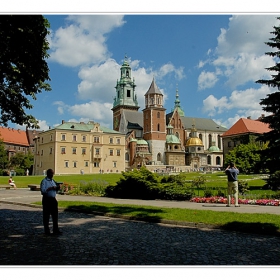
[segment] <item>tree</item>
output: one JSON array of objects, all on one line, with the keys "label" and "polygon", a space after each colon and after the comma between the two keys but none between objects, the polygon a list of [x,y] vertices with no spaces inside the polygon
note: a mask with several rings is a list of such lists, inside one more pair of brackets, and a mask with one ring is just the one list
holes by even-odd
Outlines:
[{"label": "tree", "polygon": [[50,80],[49,75],[49,69],[45,59],[49,57],[48,53],[49,45],[47,39],[49,24],[48,20],[40,15],[1,15],[0,19],[0,108],[1,112],[0,125],[8,126],[8,121],[21,125],[34,128],[39,128],[38,123],[34,116],[26,114],[25,110],[34,108],[30,101],[31,99],[36,100],[36,94],[51,90],[50,86],[46,81]]},{"label": "tree", "polygon": [[5,147],[2,139],[0,139],[0,169],[3,169],[1,170],[5,169],[8,163],[8,159],[7,152],[5,149]]},{"label": "tree", "polygon": [[[264,84],[268,86],[276,89],[276,91],[272,93],[267,95],[266,98],[262,99],[260,103],[263,107],[263,110],[271,114],[264,117],[262,121],[269,124],[269,126],[272,130],[266,133],[262,137],[258,138],[263,141],[269,141],[268,149],[262,155],[264,160],[266,161],[267,167],[270,171],[270,173],[274,173],[277,170],[279,170],[280,156],[280,91],[279,93],[280,87],[280,26],[274,26],[274,31],[269,33],[274,35],[274,37],[269,39],[271,41],[265,43],[265,44],[277,50],[273,51],[264,53],[274,58],[275,65],[265,69],[272,72],[270,80],[261,79],[255,82],[257,83]],[[276,18],[280,21],[280,16]]]},{"label": "tree", "polygon": [[237,146],[233,149],[229,151],[225,158],[225,165],[228,166],[230,162],[234,162],[240,171],[240,172],[245,173],[258,173],[263,169],[262,162],[260,154],[261,151],[266,151],[267,147],[267,144],[263,144],[256,142],[251,141],[253,142],[251,142],[247,144],[241,144]]}]

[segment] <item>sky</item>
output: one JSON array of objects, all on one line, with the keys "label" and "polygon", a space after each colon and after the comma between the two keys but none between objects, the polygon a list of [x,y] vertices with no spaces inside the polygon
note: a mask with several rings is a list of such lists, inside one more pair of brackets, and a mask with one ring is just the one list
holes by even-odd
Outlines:
[{"label": "sky", "polygon": [[61,124],[62,120],[67,121],[82,122],[95,121],[108,128],[112,128],[112,110],[113,100],[116,94],[115,84],[120,77],[120,68],[126,55],[131,66],[136,85],[136,92],[140,108],[139,111],[144,109],[144,96],[154,78],[164,97],[164,107],[167,113],[173,111],[176,89],[186,117],[210,118],[229,129],[239,118],[251,116],[253,120],[265,113],[259,103],[261,99],[274,90],[255,82],[260,79],[270,79],[271,75],[265,68],[275,65],[273,58],[264,53],[273,50],[265,44],[272,36],[273,26],[278,26],[280,21],[275,18],[280,14],[270,13],[183,13],[163,14],[151,13],[147,14],[129,13],[43,13],[50,23],[50,33],[48,40],[50,45],[48,62],[51,90],[37,95],[37,100],[32,100],[33,109],[26,112],[38,118],[41,131]]}]

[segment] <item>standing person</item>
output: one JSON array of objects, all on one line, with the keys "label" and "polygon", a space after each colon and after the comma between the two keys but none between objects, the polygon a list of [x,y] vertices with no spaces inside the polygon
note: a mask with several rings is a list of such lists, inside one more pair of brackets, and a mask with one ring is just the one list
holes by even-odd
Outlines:
[{"label": "standing person", "polygon": [[233,162],[232,161],[225,171],[228,181],[228,197],[227,206],[228,208],[231,204],[231,200],[233,194],[234,196],[235,207],[239,207],[238,200],[238,177],[239,171],[235,166]]},{"label": "standing person", "polygon": [[9,185],[13,187],[15,189],[17,189],[16,185],[13,179],[12,180],[12,176],[10,176],[9,181],[8,180]]},{"label": "standing person", "polygon": [[59,188],[56,184],[56,183],[53,179],[54,172],[52,169],[48,169],[47,172],[47,176],[42,180],[40,185],[42,197],[43,213],[43,217],[44,231],[46,235],[50,235],[49,222],[50,215],[52,216],[53,228],[53,234],[57,235],[62,234],[58,227],[58,203],[56,199],[56,192]]}]

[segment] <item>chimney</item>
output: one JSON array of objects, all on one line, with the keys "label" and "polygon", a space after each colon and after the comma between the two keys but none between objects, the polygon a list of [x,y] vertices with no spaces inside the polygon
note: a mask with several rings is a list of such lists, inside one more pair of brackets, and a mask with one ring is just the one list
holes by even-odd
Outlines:
[{"label": "chimney", "polygon": [[65,120],[62,120],[62,124],[66,123],[65,122]]},{"label": "chimney", "polygon": [[247,119],[251,119],[251,116],[248,116]]}]

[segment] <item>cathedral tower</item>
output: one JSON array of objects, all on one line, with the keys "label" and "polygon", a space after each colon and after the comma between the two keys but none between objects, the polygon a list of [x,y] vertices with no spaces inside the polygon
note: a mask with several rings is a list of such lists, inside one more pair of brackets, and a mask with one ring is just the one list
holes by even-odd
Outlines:
[{"label": "cathedral tower", "polygon": [[145,95],[145,108],[143,111],[143,138],[148,142],[151,154],[153,158],[152,160],[154,164],[165,164],[165,157],[164,150],[165,152],[166,132],[166,116],[165,112],[166,110],[163,106],[163,95],[158,88],[156,84],[154,78],[149,89]]},{"label": "cathedral tower", "polygon": [[131,76],[131,68],[127,60],[127,56],[126,55],[123,63],[120,69],[120,79],[117,83],[115,87],[116,89],[116,96],[115,96],[112,110],[113,112],[113,129],[119,131],[120,120],[121,116],[123,110],[127,110],[138,111],[139,107],[138,105],[137,96],[135,93],[135,87],[136,87],[134,79],[134,77],[132,81]]}]

